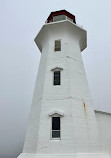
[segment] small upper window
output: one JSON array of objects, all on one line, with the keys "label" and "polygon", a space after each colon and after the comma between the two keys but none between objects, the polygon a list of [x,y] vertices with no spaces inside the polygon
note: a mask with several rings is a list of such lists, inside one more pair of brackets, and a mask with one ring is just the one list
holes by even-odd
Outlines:
[{"label": "small upper window", "polygon": [[60,71],[54,71],[54,85],[60,85]]},{"label": "small upper window", "polygon": [[55,43],[55,51],[61,51],[61,41],[60,40],[56,40]]},{"label": "small upper window", "polygon": [[60,138],[60,117],[52,117],[52,138]]}]

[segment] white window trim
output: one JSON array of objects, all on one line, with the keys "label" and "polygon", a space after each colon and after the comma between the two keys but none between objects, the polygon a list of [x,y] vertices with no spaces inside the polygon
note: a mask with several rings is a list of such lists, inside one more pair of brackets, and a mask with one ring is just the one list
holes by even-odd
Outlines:
[{"label": "white window trim", "polygon": [[50,111],[49,116],[54,117],[52,116],[57,115],[61,117],[62,116],[63,118],[64,114],[64,113],[60,111],[56,110],[55,110],[51,112]]},{"label": "white window trim", "polygon": [[52,71],[60,71],[64,69],[61,67],[55,67],[50,70]]},{"label": "white window trim", "polygon": [[[54,86],[53,82],[54,84],[54,72],[56,71],[60,71],[60,72],[61,77],[60,75],[60,80],[63,80],[62,79],[62,75],[61,71],[64,69],[61,67],[55,67],[50,70],[53,72],[52,75],[52,85]],[[60,81],[60,85],[59,86],[63,85],[62,84],[62,82]],[[57,85],[56,87],[58,87]]]},{"label": "white window trim", "polygon": [[[61,140],[61,117],[65,116],[64,115],[64,113],[60,111],[55,110],[51,112],[50,111],[49,115],[51,118],[51,127],[50,132],[51,130],[50,135],[50,139],[53,140]],[[52,117],[60,117],[60,137],[58,138],[52,138]]]}]

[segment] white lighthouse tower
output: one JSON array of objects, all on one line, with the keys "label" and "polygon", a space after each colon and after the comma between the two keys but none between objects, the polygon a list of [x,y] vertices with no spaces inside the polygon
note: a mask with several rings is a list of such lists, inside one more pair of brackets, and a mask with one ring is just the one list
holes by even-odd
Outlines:
[{"label": "white lighthouse tower", "polygon": [[60,11],[52,12],[36,37],[35,41],[41,53],[41,58],[35,87],[31,109],[25,141],[23,151],[19,158],[107,158],[107,155],[102,151],[103,149],[99,139],[96,120],[95,114],[93,109],[92,102],[90,95],[86,76],[81,55],[81,52],[86,48],[87,44],[87,31],[77,25],[75,20],[75,16],[65,10]]}]

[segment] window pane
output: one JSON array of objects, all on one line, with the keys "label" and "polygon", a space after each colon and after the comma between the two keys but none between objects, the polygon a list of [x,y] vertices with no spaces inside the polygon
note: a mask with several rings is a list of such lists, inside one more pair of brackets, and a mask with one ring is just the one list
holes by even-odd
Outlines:
[{"label": "window pane", "polygon": [[56,76],[55,74],[54,79],[55,80],[61,81],[60,80],[60,75]]},{"label": "window pane", "polygon": [[72,23],[73,21],[73,19],[67,16],[67,19],[71,21]]},{"label": "window pane", "polygon": [[61,51],[61,41],[60,40],[56,40],[55,43],[55,51]]},{"label": "window pane", "polygon": [[60,85],[60,71],[54,71],[54,85]]},{"label": "window pane", "polygon": [[60,117],[52,117],[52,130],[60,130]]},{"label": "window pane", "polygon": [[58,48],[55,48],[55,51],[60,51],[62,49]]},{"label": "window pane", "polygon": [[52,138],[60,138],[60,131],[52,131]]},{"label": "window pane", "polygon": [[57,15],[53,17],[53,21],[55,22],[58,21],[65,20],[65,15]]},{"label": "window pane", "polygon": [[60,71],[54,71],[54,75],[60,75]]},{"label": "window pane", "polygon": [[54,85],[60,85],[60,81],[56,80],[54,80]]}]

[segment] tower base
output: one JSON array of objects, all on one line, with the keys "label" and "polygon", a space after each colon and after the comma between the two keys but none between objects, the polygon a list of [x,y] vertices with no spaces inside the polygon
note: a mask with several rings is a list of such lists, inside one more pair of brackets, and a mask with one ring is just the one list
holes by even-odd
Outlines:
[{"label": "tower base", "polygon": [[80,153],[74,154],[35,154],[23,153],[19,155],[18,158],[110,158],[108,154],[106,153],[82,153],[78,154]]}]

